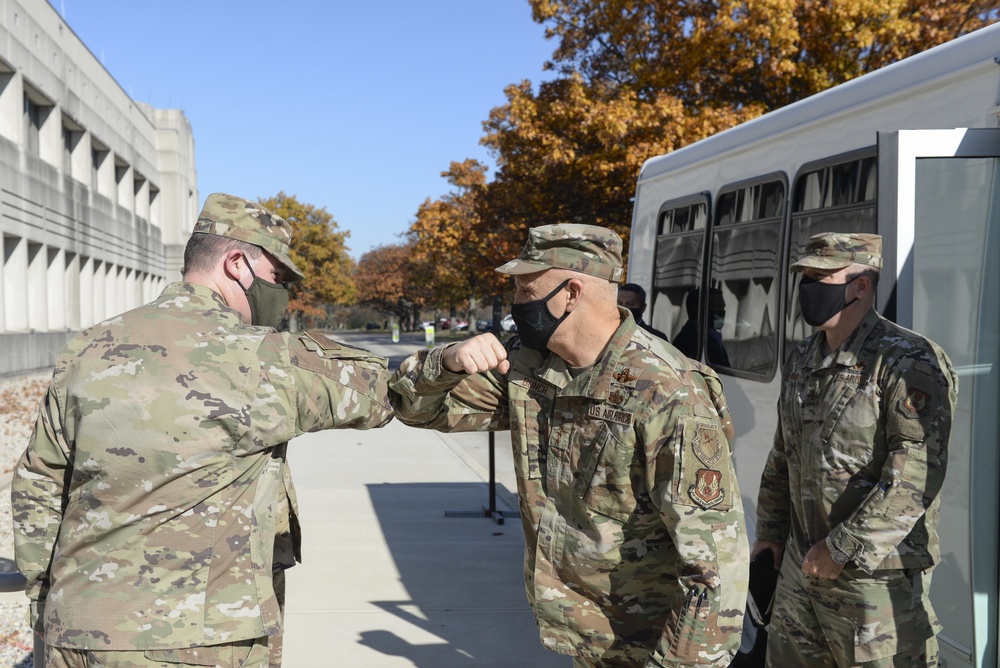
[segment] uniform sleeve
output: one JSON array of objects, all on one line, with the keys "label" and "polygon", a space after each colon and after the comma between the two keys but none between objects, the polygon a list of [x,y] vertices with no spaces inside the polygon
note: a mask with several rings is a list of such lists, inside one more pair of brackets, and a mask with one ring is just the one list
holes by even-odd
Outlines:
[{"label": "uniform sleeve", "polygon": [[731,434],[713,402],[683,387],[639,429],[648,460],[647,480],[653,500],[677,550],[678,587],[671,613],[646,667],[727,666],[740,643],[747,594],[748,548],[741,498],[731,456]]},{"label": "uniform sleeve", "polygon": [[[260,349],[261,375],[253,417],[258,431],[273,443],[283,442],[304,433],[330,429],[364,429],[380,427],[391,421],[393,414],[388,388],[387,360],[363,350],[338,343],[317,332],[300,334],[272,333],[266,337]],[[267,434],[268,424],[276,433]]]},{"label": "uniform sleeve", "polygon": [[63,515],[63,500],[64,486],[70,471],[69,450],[62,426],[63,420],[54,382],[49,388],[40,409],[35,426],[27,447],[16,465],[11,488],[12,512],[16,562],[19,570],[26,578],[26,593],[35,605],[44,600],[47,593],[51,559]]},{"label": "uniform sleeve", "polygon": [[[771,450],[762,472],[758,495],[756,533],[756,539],[785,543],[787,539],[790,525],[790,490],[784,437],[780,418],[777,425]],[[781,415],[780,402],[777,414]]]},{"label": "uniform sleeve", "polygon": [[495,431],[509,428],[506,379],[495,371],[477,374],[451,373],[442,366],[442,356],[447,345],[433,349],[421,351],[404,360],[390,381],[398,419],[408,425],[448,432],[471,431]]},{"label": "uniform sleeve", "polygon": [[879,481],[854,513],[829,533],[833,544],[863,570],[869,574],[909,535],[939,493],[945,476],[948,446],[957,396],[957,380],[949,360],[941,353],[942,359],[933,362],[907,359],[900,362],[883,392],[882,408],[888,453]]}]

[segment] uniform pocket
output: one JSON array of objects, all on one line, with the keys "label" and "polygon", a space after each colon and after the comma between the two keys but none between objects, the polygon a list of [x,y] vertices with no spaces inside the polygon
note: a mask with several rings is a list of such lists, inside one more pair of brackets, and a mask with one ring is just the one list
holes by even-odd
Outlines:
[{"label": "uniform pocket", "polygon": [[579,469],[575,477],[574,486],[577,496],[581,498],[586,506],[593,511],[624,522],[628,520],[635,510],[636,500],[632,488],[632,467],[636,449],[623,445],[614,435],[606,423],[601,425],[594,439],[582,449]]},{"label": "uniform pocket", "polygon": [[513,401],[511,416],[512,443],[515,471],[520,478],[529,480],[542,478],[542,467],[540,441],[540,431],[547,426],[548,411],[538,400]]},{"label": "uniform pocket", "polygon": [[898,571],[883,571],[885,580],[881,586],[871,586],[858,597],[849,608],[843,611],[845,616],[854,617],[854,662],[859,663],[873,661],[893,656],[925,642],[942,628],[927,597],[930,581],[929,573],[917,570]]}]

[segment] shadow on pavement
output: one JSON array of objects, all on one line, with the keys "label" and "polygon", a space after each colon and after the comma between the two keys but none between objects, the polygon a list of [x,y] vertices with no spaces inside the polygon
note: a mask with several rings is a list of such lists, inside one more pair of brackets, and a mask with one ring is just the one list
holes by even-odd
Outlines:
[{"label": "shadow on pavement", "polygon": [[369,601],[374,605],[441,641],[417,645],[386,629],[363,632],[360,643],[383,654],[404,657],[420,668],[533,666],[539,668],[567,666],[570,659],[543,650],[524,591],[523,569],[523,537],[519,519],[508,520],[502,526],[485,517],[445,517],[445,511],[477,511],[487,503],[486,485],[476,483],[417,483],[368,485],[371,502],[409,600]]}]

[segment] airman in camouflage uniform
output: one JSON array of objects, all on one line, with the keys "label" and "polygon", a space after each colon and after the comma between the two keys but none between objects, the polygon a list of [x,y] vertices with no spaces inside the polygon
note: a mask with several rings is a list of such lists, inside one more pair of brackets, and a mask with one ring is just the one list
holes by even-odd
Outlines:
[{"label": "airman in camouflage uniform", "polygon": [[16,558],[36,614],[36,630],[44,633],[49,666],[142,666],[183,665],[267,667],[269,637],[281,634],[280,610],[272,584],[272,555],[282,502],[285,444],[298,434],[325,429],[379,427],[391,419],[386,360],[336,343],[319,333],[281,334],[272,327],[288,302],[282,281],[302,278],[289,256],[290,225],[257,203],[217,193],[208,198],[186,251],[183,282],[170,284],[154,302],[101,322],[74,338],[61,353],[31,440],[16,469],[12,489]]},{"label": "airman in camouflage uniform", "polygon": [[774,668],[836,666],[936,666],[939,623],[928,599],[931,571],[940,558],[936,528],[958,381],[949,359],[938,345],[879,316],[873,305],[881,259],[881,238],[873,234],[827,234],[814,235],[808,242],[805,256],[790,268],[804,273],[799,298],[805,319],[820,330],[801,343],[784,366],[774,444],[761,479],[755,554],[769,549],[782,564],[768,639],[768,664]]},{"label": "airman in camouflage uniform", "polygon": [[545,648],[574,657],[574,666],[727,666],[738,646],[747,591],[748,548],[741,500],[730,452],[733,432],[720,381],[711,370],[685,358],[669,344],[637,327],[629,310],[616,307],[616,284],[622,272],[621,239],[609,229],[586,225],[551,225],[533,228],[521,256],[497,269],[514,276],[517,290],[513,312],[521,337],[505,347],[490,334],[416,354],[403,363],[389,385],[400,397],[396,415],[407,424],[446,431],[511,430],[522,521],[526,541],[525,570],[526,589]]}]

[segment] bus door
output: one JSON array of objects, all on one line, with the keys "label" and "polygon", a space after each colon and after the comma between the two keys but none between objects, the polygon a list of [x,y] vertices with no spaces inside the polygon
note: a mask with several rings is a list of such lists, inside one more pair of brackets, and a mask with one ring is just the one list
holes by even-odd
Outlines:
[{"label": "bus door", "polygon": [[[1000,324],[1000,129],[954,129],[950,130],[902,130],[878,135],[878,228],[883,237],[885,264],[883,275],[897,280],[880,282],[880,292],[895,289],[896,322],[934,339],[947,352],[959,375],[958,409],[952,433],[938,529],[941,541],[941,562],[934,572],[931,599],[943,627],[940,639],[942,666],[998,666],[998,538],[1000,519],[998,412],[1000,400],[997,362]],[[879,303],[890,301],[881,293]]]}]

